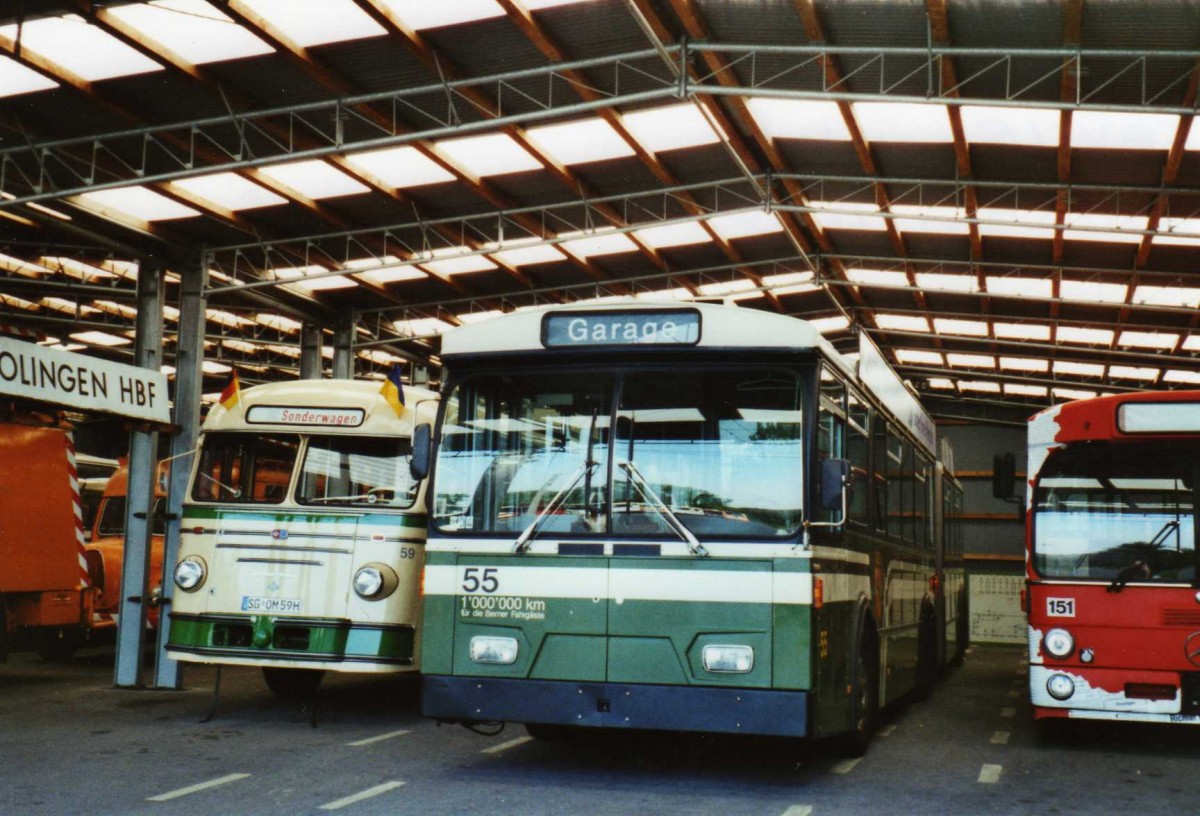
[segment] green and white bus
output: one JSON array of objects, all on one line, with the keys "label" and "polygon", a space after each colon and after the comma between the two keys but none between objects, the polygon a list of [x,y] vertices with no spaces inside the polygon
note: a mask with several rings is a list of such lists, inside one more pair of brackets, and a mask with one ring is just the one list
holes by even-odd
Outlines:
[{"label": "green and white bus", "polygon": [[953,565],[944,551],[933,423],[867,339],[856,363],[843,357],[809,323],[785,316],[719,305],[653,305],[633,303],[521,312],[449,331],[443,338],[444,383],[432,471],[423,632],[423,714],[446,722],[523,722],[535,737],[559,736],[571,726],[678,730],[806,737],[842,735],[855,750],[866,750],[880,706],[931,683],[940,665],[964,650],[950,617],[965,606],[960,582],[948,604],[939,568]]},{"label": "green and white bus", "polygon": [[325,671],[356,672],[415,671],[421,607],[420,590],[426,522],[424,484],[410,474],[412,431],[417,422],[431,423],[436,413],[436,393],[406,386],[400,413],[382,394],[378,381],[309,380],[248,387],[231,406],[216,405],[206,418],[181,523],[181,538],[170,617],[168,655],[180,661],[260,666],[272,691],[291,698],[315,691]]}]

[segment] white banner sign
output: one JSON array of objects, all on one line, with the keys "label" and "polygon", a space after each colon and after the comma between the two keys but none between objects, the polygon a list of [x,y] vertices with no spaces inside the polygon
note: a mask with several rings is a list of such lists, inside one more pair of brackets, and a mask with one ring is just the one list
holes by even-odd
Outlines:
[{"label": "white banner sign", "polygon": [[30,399],[82,410],[109,413],[132,418],[170,423],[170,415],[166,376],[160,372],[49,348],[0,336],[0,395]]}]

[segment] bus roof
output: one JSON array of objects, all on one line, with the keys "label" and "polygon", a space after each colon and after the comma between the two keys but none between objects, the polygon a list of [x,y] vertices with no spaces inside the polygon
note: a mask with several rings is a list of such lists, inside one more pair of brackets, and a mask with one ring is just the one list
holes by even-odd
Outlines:
[{"label": "bus roof", "polygon": [[[1073,401],[1049,408],[1033,416],[1030,421],[1031,427],[1052,422],[1055,426],[1053,434],[1045,441],[1058,443],[1143,438],[1148,434],[1178,436],[1200,436],[1200,389],[1163,392],[1135,392]],[[1159,418],[1148,425],[1137,420],[1143,413],[1129,414],[1121,410],[1124,405],[1174,405],[1176,410],[1168,413],[1161,410],[1155,411]],[[1193,424],[1179,424],[1180,410],[1187,411],[1189,403],[1195,406],[1194,412],[1190,412],[1196,419]],[[1151,416],[1150,409],[1145,409],[1144,416]]]},{"label": "bus roof", "polygon": [[238,401],[230,410],[219,404],[211,409],[203,425],[204,432],[241,430],[308,432],[343,434],[411,435],[416,419],[417,402],[437,399],[436,391],[404,385],[405,410],[399,417],[381,393],[382,381],[330,380],[300,380],[259,385],[242,390]]},{"label": "bus roof", "polygon": [[[575,304],[526,310],[455,328],[443,334],[441,357],[451,359],[468,355],[547,350],[544,340],[544,320],[550,315],[614,315],[646,313],[691,313],[699,315],[698,337],[691,347],[701,349],[758,348],[806,350],[821,350],[847,373],[852,374],[853,368],[812,325],[798,318],[751,309],[705,303],[651,302],[628,299],[599,304]],[[626,349],[653,350],[654,344],[633,344],[615,342],[607,345]],[[553,352],[578,350],[584,346],[549,349]],[[590,343],[585,348],[595,350],[604,346]]]}]

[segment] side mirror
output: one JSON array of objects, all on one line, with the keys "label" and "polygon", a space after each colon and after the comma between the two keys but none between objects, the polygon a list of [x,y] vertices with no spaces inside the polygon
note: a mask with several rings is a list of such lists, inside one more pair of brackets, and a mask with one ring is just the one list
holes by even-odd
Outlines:
[{"label": "side mirror", "polygon": [[994,457],[992,482],[993,496],[998,499],[1009,501],[1014,495],[1015,490],[1016,466],[1015,454],[1009,453],[999,454]]},{"label": "side mirror", "polygon": [[414,428],[412,440],[412,455],[410,461],[410,471],[413,479],[418,481],[425,478],[429,472],[431,463],[432,447],[432,427],[426,423],[421,423]]},{"label": "side mirror", "polygon": [[843,500],[846,488],[849,483],[851,472],[850,463],[844,459],[827,459],[822,462],[820,478],[820,504],[822,509],[832,511],[843,507]]}]

